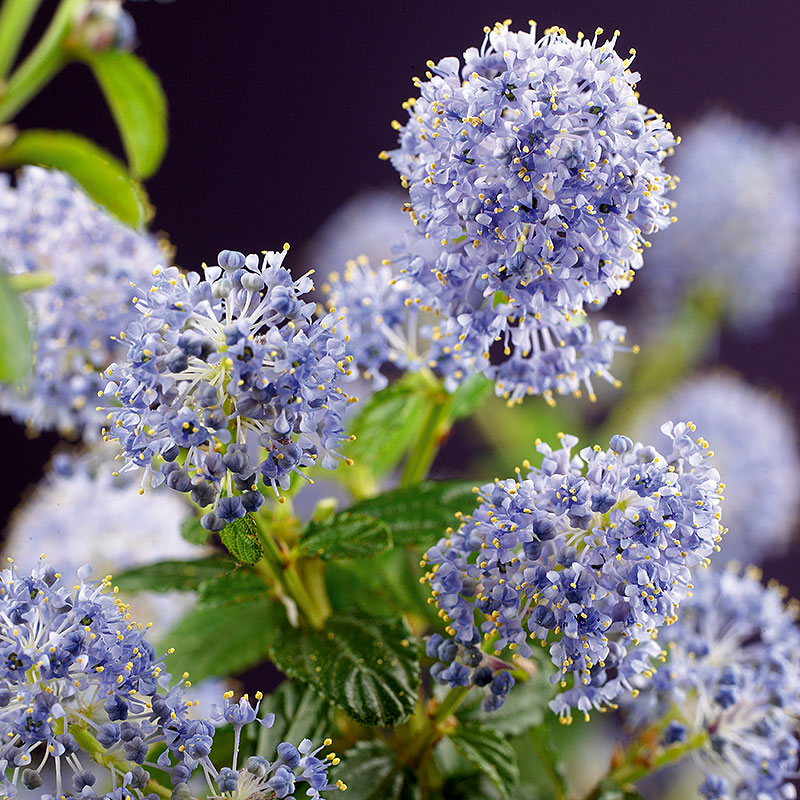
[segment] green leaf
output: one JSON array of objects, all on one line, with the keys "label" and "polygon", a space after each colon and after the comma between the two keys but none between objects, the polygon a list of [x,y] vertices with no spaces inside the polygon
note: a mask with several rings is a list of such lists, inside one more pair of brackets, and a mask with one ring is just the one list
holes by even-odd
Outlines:
[{"label": "green leaf", "polygon": [[141,59],[131,52],[114,49],[110,49],[100,52],[87,52],[83,54],[105,96],[120,133],[132,172],[142,178],[150,177],[158,168],[163,158],[167,143],[167,101],[158,78]]},{"label": "green leaf", "polygon": [[554,689],[550,683],[548,674],[543,671],[524,682],[519,680],[508,694],[504,703],[500,708],[492,712],[482,711],[480,703],[482,693],[470,693],[476,697],[469,697],[458,710],[457,717],[463,722],[487,725],[497,732],[505,735],[516,736],[525,733],[533,726],[539,725],[544,718],[545,712],[550,713],[547,704],[554,694]]},{"label": "green leaf", "polygon": [[227,525],[219,534],[223,544],[236,560],[244,564],[255,564],[263,557],[263,548],[259,540],[256,524],[251,515],[247,515]]},{"label": "green leaf", "polygon": [[325,559],[336,558],[342,559],[367,558],[390,549],[392,545],[392,538],[387,526],[383,521],[367,515],[344,512],[320,522],[311,522],[302,534],[298,549],[303,555],[318,556]]},{"label": "green leaf", "polygon": [[307,628],[291,629],[286,622],[282,630],[276,632],[270,650],[272,660],[287,675],[310,685],[320,696],[341,708],[356,721],[366,725],[395,726],[410,716],[416,702],[419,677],[418,651],[410,640],[410,634],[401,620],[372,618],[363,614],[355,615],[341,614],[328,617],[325,629],[320,631]]},{"label": "green leaf", "polygon": [[481,374],[474,374],[460,384],[453,397],[453,404],[450,411],[451,419],[456,420],[471,416],[474,411],[481,407],[493,391],[494,383]]},{"label": "green leaf", "polygon": [[380,741],[361,741],[346,751],[342,757],[342,762],[332,777],[343,781],[347,785],[346,800],[420,800],[421,793],[416,776],[409,770],[403,768],[397,763],[396,754]]},{"label": "green leaf", "polygon": [[188,591],[196,589],[202,582],[211,578],[218,578],[236,569],[236,564],[231,559],[220,556],[213,556],[190,561],[168,560],[130,569],[115,577],[114,582],[121,591],[144,591],[167,592],[175,590]]},{"label": "green leaf", "polygon": [[343,449],[343,453],[354,460],[357,467],[362,464],[368,467],[373,476],[380,477],[386,474],[398,464],[418,433],[426,414],[429,401],[414,386],[410,380],[401,380],[388,386],[372,396],[366,405],[348,426],[349,432],[357,438]]},{"label": "green leaf", "polygon": [[282,742],[286,741],[298,745],[305,737],[318,744],[330,735],[332,724],[332,706],[308,687],[304,687],[291,681],[284,681],[264,702],[263,707],[276,715],[272,728],[261,728],[256,753],[273,762],[277,747]]},{"label": "green leaf", "polygon": [[176,652],[168,661],[170,671],[176,673],[185,670],[189,671],[193,681],[198,682],[206,678],[233,675],[266,660],[269,646],[280,625],[288,625],[283,607],[264,595],[255,600],[198,606],[182,618],[176,626],[164,637],[162,647],[174,647]]},{"label": "green leaf", "polygon": [[31,340],[26,310],[18,296],[10,287],[5,273],[0,270],[0,381],[8,383],[20,381],[28,374],[32,363]]},{"label": "green leaf", "polygon": [[598,800],[643,800],[642,796],[636,792],[622,787],[612,780],[608,780],[602,782],[592,796]]},{"label": "green leaf", "polygon": [[142,187],[130,177],[124,165],[105,150],[84,137],[69,132],[32,129],[20,133],[9,147],[0,150],[0,167],[13,167],[25,164],[33,164],[60,169],[71,174],[94,200],[123,222],[136,228],[143,226],[147,216],[147,199]]},{"label": "green leaf", "polygon": [[226,574],[211,576],[202,582],[197,588],[197,599],[198,605],[232,605],[254,601],[264,597],[268,594],[268,586],[260,576],[250,569],[242,568],[230,571]]},{"label": "green leaf", "polygon": [[473,724],[460,725],[450,736],[451,741],[464,758],[490,778],[505,799],[511,798],[513,789],[519,784],[519,773],[514,750],[502,735],[489,727]]},{"label": "green leaf", "polygon": [[429,482],[394,490],[360,502],[351,507],[345,513],[370,515],[386,523],[396,546],[419,544],[426,545],[433,543],[444,534],[447,527],[457,527],[456,512],[471,513],[476,506],[476,496],[473,490],[474,484],[461,481]]},{"label": "green leaf", "polygon": [[202,545],[206,544],[210,536],[210,532],[202,526],[199,517],[193,517],[183,520],[180,527],[181,536],[186,540],[193,544]]}]

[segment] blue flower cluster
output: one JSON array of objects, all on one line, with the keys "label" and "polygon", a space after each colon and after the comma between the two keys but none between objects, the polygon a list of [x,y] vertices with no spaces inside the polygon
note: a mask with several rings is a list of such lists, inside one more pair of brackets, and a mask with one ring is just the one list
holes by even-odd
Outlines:
[{"label": "blue flower cluster", "polygon": [[[596,446],[572,454],[577,438],[562,434],[559,450],[540,442],[541,465],[535,468],[526,462],[527,475],[488,484],[477,490],[478,508],[425,553],[426,579],[455,644],[466,650],[480,645],[482,637],[498,657],[507,649],[516,658],[531,656],[530,638],[547,646],[557,671],[551,678],[562,690],[549,705],[568,723],[574,706],[584,713],[612,705],[615,698],[632,688],[631,679],[650,670],[649,660],[662,652],[654,638],[663,627],[676,619],[678,605],[690,590],[693,572],[705,565],[721,538],[719,473],[709,464],[708,442],[693,436],[693,425],[666,423],[662,429],[672,442],[666,455],[621,435],[612,437],[608,451]],[[463,684],[463,670],[451,670],[451,685]]]},{"label": "blue flower cluster", "polygon": [[[85,582],[87,571],[79,572],[79,583],[69,590],[62,576],[42,561],[30,573],[19,574],[14,564],[0,573],[0,790],[7,797],[15,796],[18,783],[30,790],[40,789],[51,777],[55,785],[44,788],[42,797],[96,797],[97,768],[108,771],[112,790],[103,796],[112,800],[159,797],[151,775],[154,770],[168,771],[179,797],[188,796],[187,782],[199,765],[214,797],[229,791],[244,799],[256,791],[273,792],[272,797],[289,797],[298,781],[308,783],[307,796],[317,799],[322,791],[345,787],[340,781],[331,786],[326,770],[339,761],[332,753],[323,760],[316,757],[319,750],[306,740],[297,748],[287,742],[279,745],[275,762],[252,758],[245,769],[236,771],[240,728],[255,720],[258,709],[245,698],[232,705],[229,693],[218,718],[233,725],[237,745],[231,766],[218,770],[209,758],[216,729],[210,721],[191,718],[192,702],[185,699],[186,680],[170,688],[170,678],[146,636],[148,628],[131,621],[127,608],[109,589],[109,578],[94,584]],[[147,759],[152,745],[166,746],[155,764]],[[271,726],[275,716],[270,714],[261,724]],[[54,771],[44,769],[52,762]]]},{"label": "blue flower cluster", "polygon": [[345,337],[337,328],[338,318],[330,314],[316,321],[312,316],[316,306],[301,297],[314,287],[308,274],[295,281],[282,263],[288,246],[281,253],[267,252],[263,258],[225,250],[218,255],[219,266],[206,267],[204,280],[195,274],[183,275],[175,268],[154,270],[155,282],[149,291],[140,290],[134,300],[141,315],[121,335],[129,344],[126,361],[108,366],[106,394],[121,404],[110,411],[106,438],[120,440],[128,469],[142,468],[155,485],[164,481],[175,491],[188,492],[200,507],[214,506],[202,519],[204,527],[214,531],[258,508],[264,503],[263,487],[272,487],[276,495],[290,484],[291,476],[318,462],[332,470],[341,458],[335,449],[345,440],[340,417],[350,398],[341,386],[350,373]]},{"label": "blue flower cluster", "polygon": [[702,376],[695,376],[676,388],[660,407],[638,423],[636,433],[645,441],[656,432],[651,419],[691,419],[701,435],[715,443],[715,464],[725,479],[725,522],[727,530],[716,564],[723,564],[734,559],[746,564],[761,562],[770,555],[785,551],[791,538],[800,509],[800,458],[795,423],[789,410],[778,398],[747,383],[732,373],[717,372]]},{"label": "blue flower cluster", "polygon": [[[506,22],[487,29],[483,47],[466,51],[463,66],[456,57],[428,63],[427,80],[414,79],[421,96],[403,103],[410,117],[405,125],[395,122],[400,148],[380,155],[392,161],[411,197],[407,209],[412,225],[394,260],[397,268],[411,283],[411,301],[443,317],[434,337],[439,349],[458,347],[484,371],[493,372],[490,349],[499,341],[510,365],[498,371],[498,391],[515,401],[528,394],[564,393],[584,386],[592,396],[591,375],[598,371],[608,377],[609,346],[601,358],[582,350],[577,360],[573,349],[590,342],[586,313],[629,286],[651,234],[669,224],[672,214],[665,196],[673,182],[661,165],[676,141],[662,117],[638,102],[634,87],[640,76],[629,69],[634,54],[624,60],[614,51],[617,35],[601,44],[597,38],[570,40],[562,29],[551,28],[539,39],[533,22],[530,32],[510,32]],[[610,345],[618,339],[601,337]]]},{"label": "blue flower cluster", "polygon": [[691,596],[682,604],[679,620],[658,637],[670,654],[667,663],[659,667],[636,701],[628,704],[633,719],[640,725],[659,724],[664,726],[663,744],[667,747],[697,735],[703,743],[698,755],[706,775],[699,793],[709,800],[723,800],[728,797],[785,800],[796,795],[790,782],[798,773],[798,746],[796,735],[800,713],[800,631],[796,624],[797,604],[784,605],[785,594],[779,586],[762,586],[759,571],[752,568],[743,574],[729,570],[710,570],[698,577]]},{"label": "blue flower cluster", "polygon": [[23,388],[0,386],[0,410],[36,429],[56,429],[65,434],[97,439],[103,419],[95,410],[97,393],[104,385],[99,373],[125,350],[110,338],[137,315],[131,304],[133,293],[130,283],[147,279],[155,265],[163,261],[164,254],[155,238],[129,229],[102,210],[64,173],[28,166],[19,173],[13,187],[6,175],[0,176],[0,268],[10,274],[46,273],[53,276],[52,286],[23,295],[31,312],[36,360]]},{"label": "blue flower cluster", "polygon": [[681,180],[674,194],[681,222],[659,237],[648,256],[649,267],[643,280],[652,297],[652,305],[660,309],[674,305],[689,290],[698,287],[721,293],[727,319],[743,333],[768,321],[791,304],[800,271],[800,136],[795,132],[776,133],[718,110],[697,121],[690,129],[674,160],[674,168]]}]

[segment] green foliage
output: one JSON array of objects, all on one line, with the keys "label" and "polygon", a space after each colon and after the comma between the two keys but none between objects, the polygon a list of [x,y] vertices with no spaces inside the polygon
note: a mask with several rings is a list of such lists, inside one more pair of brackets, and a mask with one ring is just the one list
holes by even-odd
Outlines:
[{"label": "green foliage", "polygon": [[493,382],[482,374],[474,374],[462,382],[454,394],[450,415],[453,421],[471,416],[474,411],[483,406],[486,400],[491,394],[494,388]]},{"label": "green foliage", "polygon": [[238,562],[245,564],[255,564],[261,559],[264,553],[263,548],[259,540],[257,526],[250,513],[245,516],[227,525],[219,534],[222,542],[225,547]]},{"label": "green foliage", "polygon": [[186,591],[197,589],[204,581],[221,577],[235,570],[237,565],[231,559],[220,556],[212,556],[191,561],[169,560],[146,565],[128,570],[113,578],[120,590],[133,592],[142,591],[168,592],[173,590]]},{"label": "green foliage", "polygon": [[210,537],[210,532],[201,525],[200,518],[194,516],[182,521],[180,528],[181,536],[186,540],[193,544],[200,545],[205,545]]},{"label": "green foliage", "polygon": [[335,771],[334,778],[340,779],[348,786],[346,797],[350,800],[420,800],[421,795],[416,776],[410,771],[399,766],[395,755],[384,743],[377,741],[363,741],[357,743],[344,754],[341,766]]},{"label": "green foliage", "polygon": [[393,543],[388,527],[382,520],[359,513],[343,512],[320,522],[311,522],[304,531],[299,542],[299,550],[303,555],[316,556],[326,559],[336,558],[341,559],[367,558],[390,549]]},{"label": "green foliage", "polygon": [[471,513],[476,505],[473,482],[447,481],[439,482],[429,481],[410,487],[397,489],[357,503],[344,513],[369,515],[381,520],[387,525],[396,546],[413,545],[430,545],[443,535],[447,527],[457,527],[456,512]]},{"label": "green foliage", "polygon": [[174,647],[176,652],[169,661],[171,671],[188,670],[194,682],[216,676],[233,675],[264,660],[276,630],[287,624],[285,610],[270,597],[263,595],[248,599],[216,591],[203,597],[204,602],[191,611],[164,637],[162,648]]},{"label": "green foliage", "polygon": [[95,201],[106,208],[121,221],[137,228],[145,223],[148,213],[146,196],[141,186],[130,177],[124,165],[108,152],[84,137],[69,132],[33,129],[21,132],[7,148],[0,149],[0,167],[16,167],[27,163],[60,169],[72,175]]},{"label": "green foliage", "polygon": [[268,595],[268,587],[257,573],[247,568],[238,568],[223,574],[212,576],[200,583],[197,589],[197,602],[201,605],[230,605],[256,601]]},{"label": "green foliage", "polygon": [[364,466],[373,478],[380,478],[397,466],[416,437],[427,413],[429,401],[417,388],[410,375],[373,395],[361,411],[348,425],[348,431],[357,438],[343,449],[343,453],[354,460],[357,468]]},{"label": "green foliage", "polygon": [[306,738],[318,744],[330,735],[332,727],[332,707],[309,687],[299,685],[290,681],[284,681],[263,703],[263,708],[276,715],[275,722],[271,728],[261,728],[256,753],[273,761],[277,747],[283,740],[297,744]]},{"label": "green foliage", "polygon": [[27,374],[31,365],[31,340],[26,311],[16,292],[10,286],[6,275],[0,270],[0,382],[16,382],[22,380]]},{"label": "green foliage", "polygon": [[159,167],[167,146],[167,104],[159,79],[140,58],[130,52],[111,49],[100,52],[86,52],[84,56],[106,98],[120,133],[132,173],[142,178],[150,177]]},{"label": "green foliage", "polygon": [[642,796],[635,791],[622,787],[614,781],[608,780],[601,783],[592,795],[593,800],[643,800]]},{"label": "green foliage", "polygon": [[310,685],[321,697],[344,710],[351,717],[364,725],[394,726],[408,719],[416,702],[419,666],[417,650],[401,619],[369,618],[365,615],[336,614],[327,619],[324,631],[303,627],[293,630],[286,622],[276,631],[270,646],[271,659],[287,675]]},{"label": "green foliage", "polygon": [[476,724],[462,724],[450,735],[450,739],[462,756],[475,767],[487,775],[498,789],[505,800],[510,800],[519,782],[519,774],[514,750],[502,735],[490,727]]}]

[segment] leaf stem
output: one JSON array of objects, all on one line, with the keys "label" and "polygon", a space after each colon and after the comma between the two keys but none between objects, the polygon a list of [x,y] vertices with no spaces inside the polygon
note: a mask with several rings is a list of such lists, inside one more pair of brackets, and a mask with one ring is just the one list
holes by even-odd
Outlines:
[{"label": "leaf stem", "polygon": [[450,690],[450,691],[439,706],[436,712],[432,718],[432,724],[436,726],[446,721],[466,698],[470,687],[460,686]]},{"label": "leaf stem", "polygon": [[84,0],[61,0],[59,5],[46,31],[38,43],[11,76],[0,99],[0,124],[8,121],[38,93],[60,70],[69,61],[65,43],[75,12]]},{"label": "leaf stem", "polygon": [[0,78],[4,78],[8,73],[16,58],[25,36],[42,0],[4,0],[0,13]]}]

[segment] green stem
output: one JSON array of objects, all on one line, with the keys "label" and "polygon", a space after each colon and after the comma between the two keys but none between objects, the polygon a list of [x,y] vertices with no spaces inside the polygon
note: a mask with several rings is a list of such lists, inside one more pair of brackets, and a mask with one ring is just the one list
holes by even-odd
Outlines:
[{"label": "green stem", "polygon": [[55,281],[55,277],[52,273],[46,272],[33,272],[10,275],[7,276],[7,283],[12,290],[18,293],[39,290],[52,286]]},{"label": "green stem", "polygon": [[434,727],[446,721],[466,698],[469,691],[469,687],[460,686],[450,690],[450,691],[439,706],[436,712],[432,718],[432,723]]},{"label": "green stem", "polygon": [[445,393],[440,389],[429,398],[431,404],[425,421],[405,463],[400,482],[401,487],[410,486],[418,483],[425,479],[436,456],[440,445],[449,430],[451,425],[450,414],[453,404],[453,395]]},{"label": "green stem", "polygon": [[315,558],[313,559],[302,559],[297,562],[296,566],[302,582],[306,588],[313,604],[321,613],[323,620],[332,614],[332,608],[325,579],[325,565],[321,559]]},{"label": "green stem", "polygon": [[0,99],[0,124],[7,122],[39,92],[60,70],[68,62],[68,54],[64,46],[76,11],[84,0],[62,0],[47,29],[39,42],[11,76]]},{"label": "green stem", "polygon": [[288,591],[296,602],[310,625],[318,630],[323,628],[325,620],[328,614],[313,601],[302,581],[294,564],[288,564],[284,570],[284,581]]},{"label": "green stem", "polygon": [[5,0],[0,11],[0,78],[5,78],[12,66],[15,60],[31,22],[42,0]]}]

